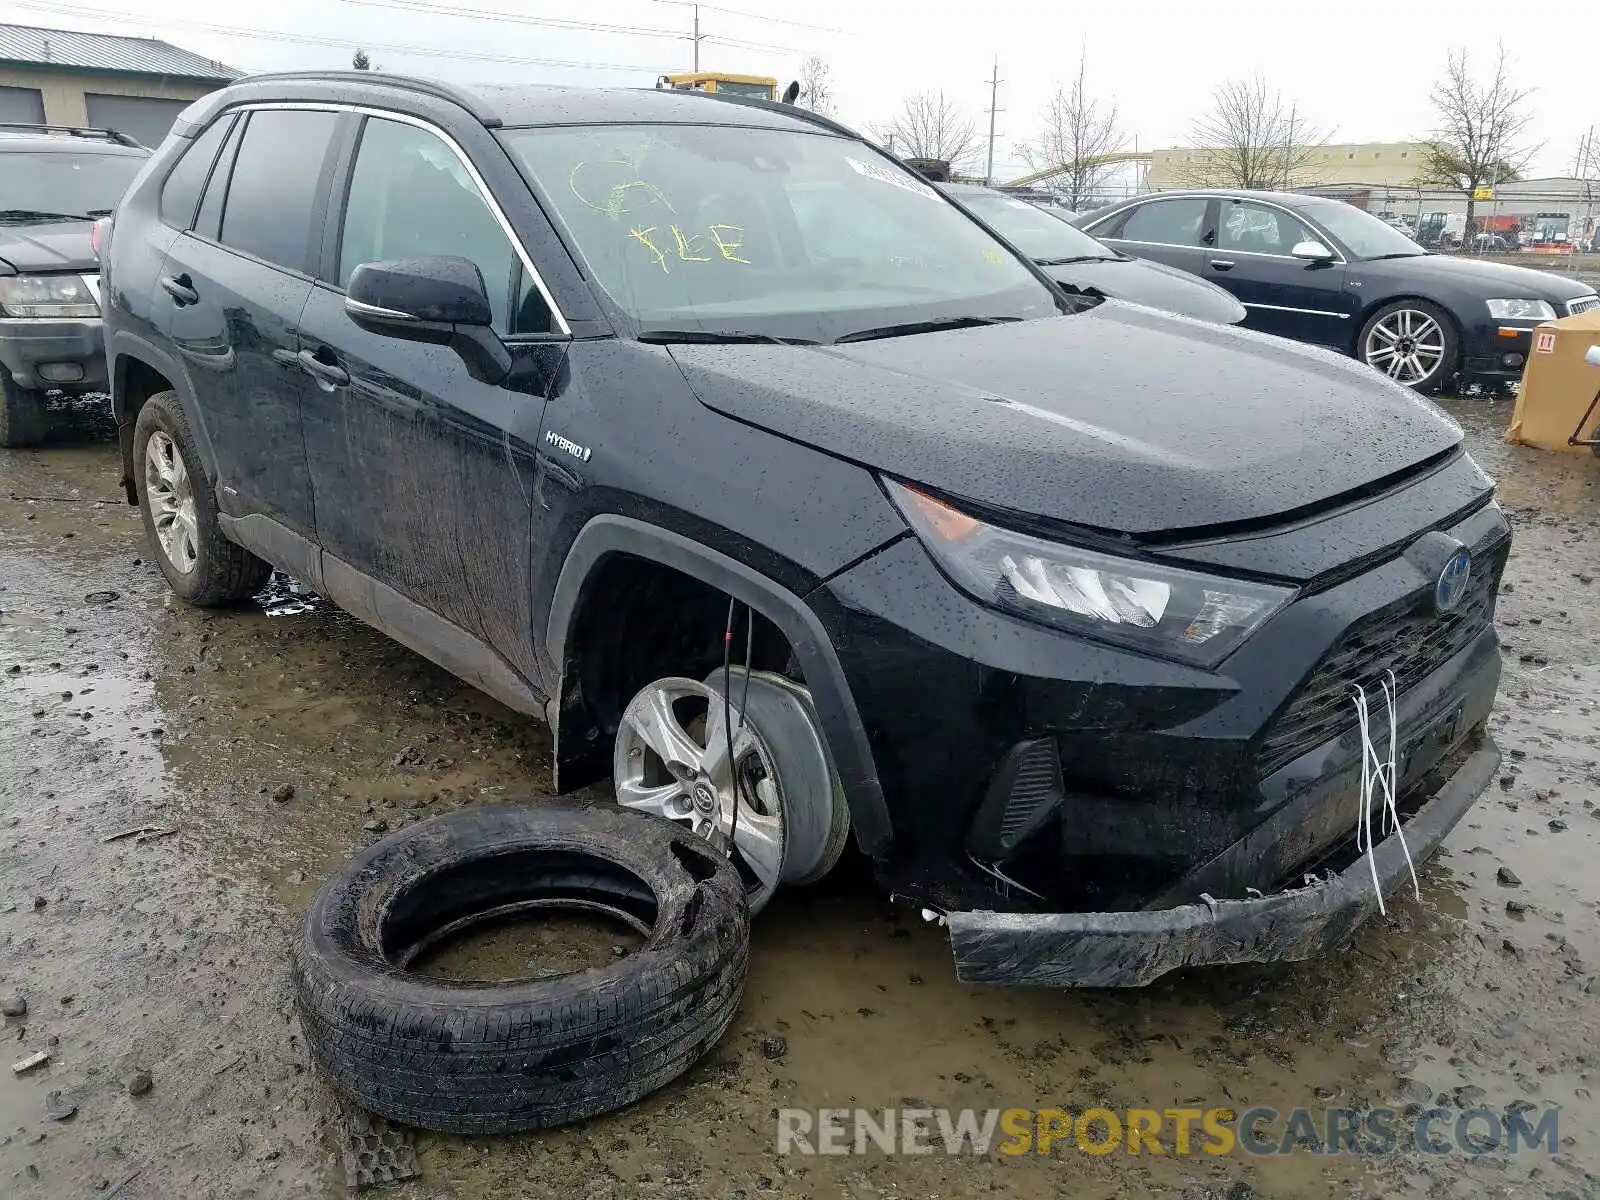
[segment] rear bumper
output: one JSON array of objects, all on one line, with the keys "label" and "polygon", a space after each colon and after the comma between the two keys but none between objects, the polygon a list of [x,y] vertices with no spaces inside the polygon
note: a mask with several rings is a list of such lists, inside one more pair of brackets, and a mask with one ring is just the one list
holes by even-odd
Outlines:
[{"label": "rear bumper", "polygon": [[0,369],[7,370],[19,386],[30,389],[60,389],[71,392],[106,391],[108,379],[101,320],[97,318],[73,319],[0,319]]},{"label": "rear bumper", "polygon": [[951,912],[947,916],[958,978],[963,982],[1060,987],[1138,987],[1180,967],[1304,960],[1337,946],[1378,909],[1378,888],[1387,896],[1409,879],[1407,856],[1417,865],[1431,856],[1496,774],[1501,754],[1485,735],[1437,791],[1402,824],[1403,836],[1394,834],[1376,846],[1370,865],[1364,854],[1329,881],[1260,898],[1216,901],[1152,911],[1050,914]]}]

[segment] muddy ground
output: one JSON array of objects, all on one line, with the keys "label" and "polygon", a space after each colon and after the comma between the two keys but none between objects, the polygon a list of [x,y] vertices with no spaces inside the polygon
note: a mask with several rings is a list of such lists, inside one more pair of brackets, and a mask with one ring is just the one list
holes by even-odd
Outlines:
[{"label": "muddy ground", "polygon": [[[1518,535],[1500,608],[1506,671],[1493,731],[1507,754],[1505,770],[1425,873],[1421,903],[1406,898],[1339,955],[1283,969],[1188,972],[1141,992],[1064,994],[957,986],[940,932],[878,897],[856,863],[819,888],[784,895],[757,923],[749,987],[736,1025],[708,1059],[675,1085],[622,1114],[546,1135],[477,1140],[419,1134],[423,1178],[389,1193],[403,1198],[900,1197],[1588,1197],[1600,1195],[1600,1105],[1595,1100],[1600,1009],[1600,584],[1600,461],[1502,446],[1510,401],[1449,401],[1500,488]],[[338,1197],[334,1098],[311,1069],[290,1003],[285,962],[294,924],[321,880],[379,831],[453,807],[538,791],[548,783],[545,733],[337,611],[282,588],[244,611],[206,614],[175,605],[148,560],[136,514],[119,500],[113,432],[89,405],[41,450],[0,453],[0,998],[22,996],[27,1013],[5,1019],[0,1088],[0,1197]],[[1560,1153],[1389,1159],[1105,1156],[784,1158],[775,1153],[776,1107],[1129,1107],[1455,1104],[1560,1106]],[[506,935],[477,953],[537,959],[549,945]],[[50,1064],[16,1077],[8,1066],[41,1050]],[[787,1053],[769,1059],[762,1043],[779,1033]],[[129,1094],[138,1071],[150,1073],[149,1092]]]}]

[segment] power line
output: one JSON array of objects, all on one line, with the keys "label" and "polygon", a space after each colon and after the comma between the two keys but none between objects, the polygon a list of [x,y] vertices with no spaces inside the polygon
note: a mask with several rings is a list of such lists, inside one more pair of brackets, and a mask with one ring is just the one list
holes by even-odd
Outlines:
[{"label": "power line", "polygon": [[819,32],[838,34],[843,32],[838,29],[748,12],[743,10],[710,5],[702,5],[708,10],[755,20]]},{"label": "power line", "polygon": [[647,74],[657,77],[661,72],[657,66],[505,55],[396,43],[384,43],[353,39],[332,38],[164,18],[148,20],[106,10],[35,0],[10,0],[11,6],[132,26],[180,29],[217,34],[223,36],[348,49],[359,43],[366,48],[394,53],[473,61]]},{"label": "power line", "polygon": [[688,35],[668,29],[527,16],[498,10],[473,9],[423,0],[340,0],[344,4],[505,23],[519,24],[583,32],[603,32],[617,35],[678,40],[690,40]]}]

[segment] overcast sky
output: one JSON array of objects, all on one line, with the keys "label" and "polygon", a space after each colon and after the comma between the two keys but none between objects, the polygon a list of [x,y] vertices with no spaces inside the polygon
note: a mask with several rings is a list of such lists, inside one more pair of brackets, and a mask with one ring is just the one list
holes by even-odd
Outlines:
[{"label": "overcast sky", "polygon": [[[1074,71],[1081,46],[1087,46],[1090,88],[1117,101],[1128,138],[1142,149],[1181,143],[1216,84],[1263,71],[1308,120],[1342,141],[1391,141],[1427,135],[1433,121],[1427,95],[1452,46],[1467,45],[1487,69],[1504,37],[1519,81],[1534,89],[1534,137],[1543,144],[1529,174],[1569,174],[1579,138],[1600,119],[1600,78],[1594,66],[1600,39],[1600,5],[1572,0],[1542,0],[1521,19],[1500,19],[1509,10],[1489,8],[1475,21],[1472,6],[1438,0],[1357,0],[1309,9],[1291,0],[1234,0],[1218,5],[1157,0],[1105,3],[991,0],[965,5],[895,0],[812,0],[804,6],[767,0],[737,0],[728,7],[701,4],[701,68],[793,78],[812,53],[829,63],[841,119],[862,127],[881,123],[909,93],[942,88],[986,133],[991,63],[999,59],[996,176],[1024,170],[1013,147],[1037,135],[1040,111],[1053,88]],[[469,0],[281,0],[251,5],[195,0],[0,0],[0,21],[157,37],[245,70],[348,66],[354,48],[365,45],[377,67],[467,82],[531,81],[599,86],[650,86],[661,72],[689,69],[692,7],[676,0],[484,0],[473,19]],[[617,27],[578,29],[520,23],[517,17]]]}]

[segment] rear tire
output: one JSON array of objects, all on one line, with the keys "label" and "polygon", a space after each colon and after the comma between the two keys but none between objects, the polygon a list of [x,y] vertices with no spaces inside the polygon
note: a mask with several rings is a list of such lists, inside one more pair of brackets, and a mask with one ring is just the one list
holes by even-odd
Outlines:
[{"label": "rear tire", "polygon": [[0,447],[11,448],[36,445],[44,440],[49,428],[43,392],[19,387],[5,368],[0,367]]},{"label": "rear tire", "polygon": [[207,478],[185,415],[176,395],[168,390],[150,397],[140,410],[134,429],[134,476],[140,510],[154,558],[174,593],[196,607],[215,607],[243,600],[262,590],[271,575],[272,566],[225,538],[220,528],[214,489]]}]

